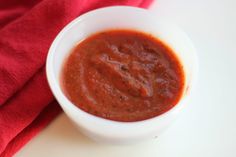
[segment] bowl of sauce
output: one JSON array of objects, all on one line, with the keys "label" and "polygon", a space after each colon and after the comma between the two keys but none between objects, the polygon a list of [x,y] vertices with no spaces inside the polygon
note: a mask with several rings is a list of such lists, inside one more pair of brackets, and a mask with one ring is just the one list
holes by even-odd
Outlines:
[{"label": "bowl of sauce", "polygon": [[51,90],[64,111],[68,116],[84,134],[97,141],[113,143],[129,143],[146,139],[158,136],[176,117],[185,106],[195,81],[197,70],[197,59],[194,47],[187,35],[176,26],[158,17],[156,17],[146,10],[138,8],[122,6],[116,6],[99,9],[89,12],[79,17],[66,26],[58,35],[52,44],[48,54],[46,66],[47,77]]}]

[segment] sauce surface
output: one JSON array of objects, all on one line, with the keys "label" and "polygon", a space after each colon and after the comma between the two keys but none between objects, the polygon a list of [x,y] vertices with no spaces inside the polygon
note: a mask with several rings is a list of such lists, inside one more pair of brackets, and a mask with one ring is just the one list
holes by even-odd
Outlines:
[{"label": "sauce surface", "polygon": [[157,116],[169,110],[177,104],[183,92],[184,84],[184,76],[183,69],[181,64],[170,48],[157,39],[147,34],[130,30],[113,30],[99,33],[89,37],[78,44],[72,51],[66,60],[63,66],[61,83],[64,92],[70,101],[83,110],[94,115],[107,119],[127,122],[143,120]]}]

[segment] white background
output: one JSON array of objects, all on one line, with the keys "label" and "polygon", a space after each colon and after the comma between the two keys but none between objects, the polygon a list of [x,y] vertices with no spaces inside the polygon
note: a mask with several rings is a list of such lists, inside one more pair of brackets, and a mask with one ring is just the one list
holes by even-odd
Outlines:
[{"label": "white background", "polygon": [[44,156],[57,157],[131,157],[218,157],[236,157],[236,0],[159,0],[154,2],[150,9],[154,14],[158,14],[177,23],[189,35],[198,51],[200,70],[197,86],[187,107],[174,124],[165,132],[156,139],[133,145],[114,146],[108,145],[97,144],[81,134],[71,123],[64,114],[61,115],[31,141],[20,151],[16,155],[16,157],[40,157]]}]

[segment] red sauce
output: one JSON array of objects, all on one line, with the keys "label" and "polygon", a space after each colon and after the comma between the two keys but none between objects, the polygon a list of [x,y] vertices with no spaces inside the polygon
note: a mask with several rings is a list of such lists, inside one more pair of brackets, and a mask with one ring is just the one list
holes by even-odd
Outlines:
[{"label": "red sauce", "polygon": [[130,30],[113,30],[96,34],[89,37],[78,44],[73,50],[64,64],[62,72],[62,87],[67,97],[77,106],[81,109],[87,112],[100,117],[112,120],[129,122],[143,120],[157,116],[169,110],[176,105],[183,93],[184,81],[184,76],[181,64],[170,48],[159,40],[149,35],[143,33]]}]

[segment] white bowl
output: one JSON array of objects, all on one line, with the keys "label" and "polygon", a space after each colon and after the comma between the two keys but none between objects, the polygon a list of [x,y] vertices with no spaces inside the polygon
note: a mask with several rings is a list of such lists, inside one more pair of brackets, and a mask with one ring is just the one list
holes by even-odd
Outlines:
[{"label": "white bowl", "polygon": [[[87,13],[77,18],[70,23],[59,33],[50,47],[47,59],[46,68],[47,77],[51,90],[64,111],[73,122],[79,127],[82,132],[91,138],[99,142],[120,143],[129,143],[158,136],[176,117],[182,109],[182,108],[186,106],[186,99],[189,95],[191,93],[194,81],[197,71],[197,59],[195,50],[190,40],[183,31],[172,24],[163,20],[159,17],[152,16],[152,15],[148,10],[133,7],[121,6],[114,7],[109,7],[95,10]],[[130,29],[137,30],[151,34],[162,40],[165,43],[175,52],[181,61],[184,68],[185,78],[185,84],[183,96],[176,106],[170,110],[159,116],[145,120],[136,122],[120,122],[104,119],[85,112],[74,105],[67,98],[64,94],[60,86],[60,74],[65,57],[71,52],[71,50],[76,44],[92,34],[109,29]]]}]

